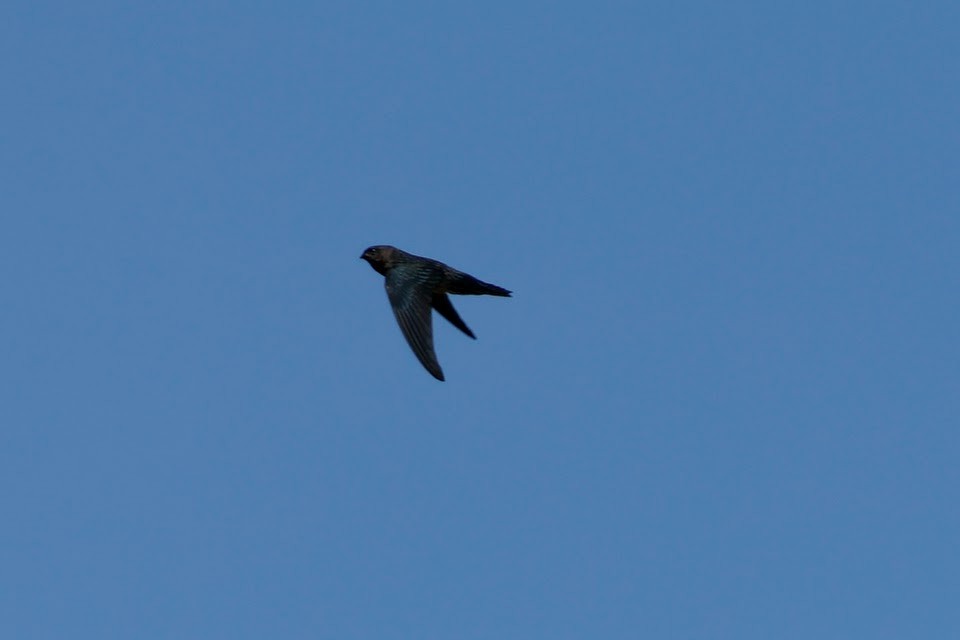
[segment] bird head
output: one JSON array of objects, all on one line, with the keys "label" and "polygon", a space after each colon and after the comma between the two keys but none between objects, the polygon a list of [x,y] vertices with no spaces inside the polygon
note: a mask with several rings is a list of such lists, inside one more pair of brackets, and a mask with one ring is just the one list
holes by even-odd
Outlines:
[{"label": "bird head", "polygon": [[387,270],[393,266],[393,257],[394,247],[386,245],[378,245],[367,248],[360,257],[360,258],[368,262],[372,268],[382,275],[385,275]]}]

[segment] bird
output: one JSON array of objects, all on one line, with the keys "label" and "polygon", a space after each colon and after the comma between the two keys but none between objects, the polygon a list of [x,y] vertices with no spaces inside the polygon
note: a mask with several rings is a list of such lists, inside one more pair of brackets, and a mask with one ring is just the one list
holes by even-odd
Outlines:
[{"label": "bird", "polygon": [[486,295],[511,297],[512,291],[483,281],[436,260],[414,255],[389,245],[375,245],[365,249],[360,258],[368,262],[375,271],[385,277],[385,287],[390,304],[405,339],[420,362],[433,377],[440,381],[446,380],[434,351],[431,308],[472,339],[477,338],[454,308],[448,294],[467,295]]}]

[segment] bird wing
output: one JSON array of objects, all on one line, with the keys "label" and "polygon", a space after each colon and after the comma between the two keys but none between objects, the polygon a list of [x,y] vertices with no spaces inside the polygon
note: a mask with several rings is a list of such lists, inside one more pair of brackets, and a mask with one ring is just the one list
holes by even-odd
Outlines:
[{"label": "bird wing", "polygon": [[426,370],[437,379],[443,381],[444,376],[436,356],[433,343],[431,307],[432,293],[442,276],[434,270],[416,265],[400,265],[390,270],[385,279],[385,286],[392,309],[403,334],[414,353]]},{"label": "bird wing", "polygon": [[444,293],[435,293],[432,298],[432,304],[433,308],[452,324],[468,336],[474,339],[477,338],[461,318],[453,306],[449,296]]}]

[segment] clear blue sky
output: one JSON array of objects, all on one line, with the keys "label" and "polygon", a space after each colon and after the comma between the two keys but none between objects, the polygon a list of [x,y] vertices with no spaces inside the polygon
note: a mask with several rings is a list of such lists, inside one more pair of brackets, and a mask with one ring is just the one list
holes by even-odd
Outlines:
[{"label": "clear blue sky", "polygon": [[[7,2],[0,9],[0,296],[0,637],[13,639],[726,638],[743,639],[960,638],[960,249],[960,5],[954,2],[831,2],[470,3],[434,2]],[[442,260],[516,292],[514,298],[457,298],[476,343],[438,320],[436,348],[449,381],[437,383],[415,361],[393,320],[379,276],[357,258],[365,246],[383,242]]]}]

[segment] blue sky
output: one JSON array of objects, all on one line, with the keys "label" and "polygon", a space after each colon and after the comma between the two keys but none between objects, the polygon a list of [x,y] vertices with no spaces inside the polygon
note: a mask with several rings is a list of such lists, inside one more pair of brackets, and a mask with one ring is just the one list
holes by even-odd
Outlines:
[{"label": "blue sky", "polygon": [[[452,3],[415,2],[221,3],[12,2],[0,7],[0,176],[0,331],[0,505],[0,635],[6,638],[945,638],[959,635],[960,359],[958,143],[960,139],[960,11],[955,3],[857,2]],[[357,256],[378,242],[439,259],[516,292],[513,298],[458,298],[454,302],[479,339],[472,342],[440,319],[434,331],[447,383],[434,381],[413,358],[392,318],[380,278]]]}]

